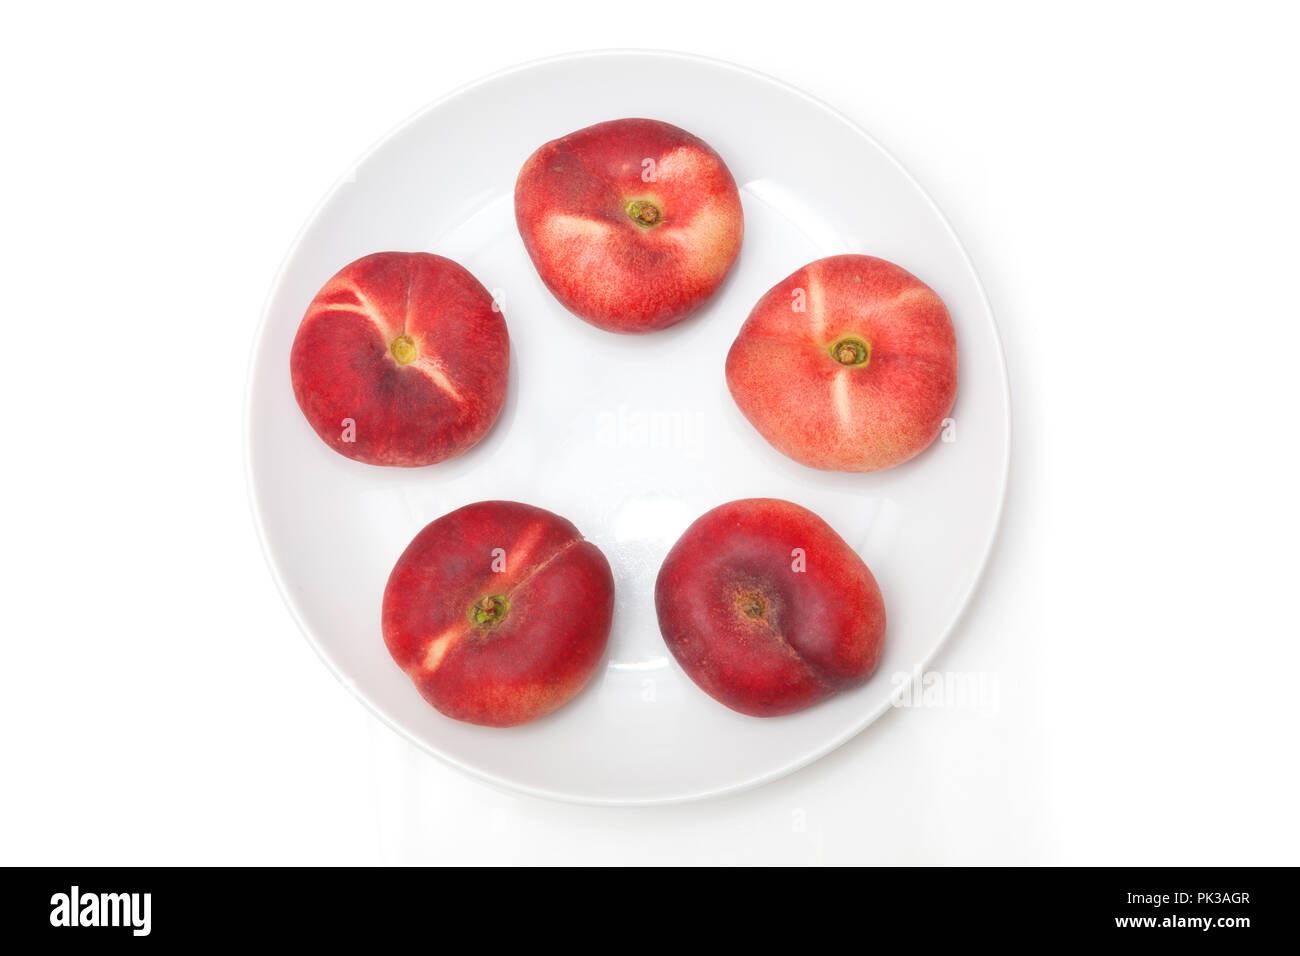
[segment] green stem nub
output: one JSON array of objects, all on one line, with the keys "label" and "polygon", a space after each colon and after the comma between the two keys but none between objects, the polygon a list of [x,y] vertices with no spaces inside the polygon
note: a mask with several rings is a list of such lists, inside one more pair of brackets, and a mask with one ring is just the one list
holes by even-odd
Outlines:
[{"label": "green stem nub", "polygon": [[656,225],[661,220],[661,213],[657,206],[651,202],[642,200],[635,200],[628,203],[625,209],[630,218],[640,226],[647,227]]},{"label": "green stem nub", "polygon": [[842,365],[853,367],[865,365],[869,361],[871,349],[869,344],[859,338],[849,337],[836,341],[830,348],[830,353],[833,358]]},{"label": "green stem nub", "polygon": [[395,360],[401,365],[408,365],[417,358],[417,348],[414,341],[409,335],[403,334],[392,341],[390,349]]},{"label": "green stem nub", "polygon": [[502,595],[485,596],[471,608],[471,616],[475,624],[485,629],[493,627],[500,623],[508,614],[510,603],[508,599]]}]

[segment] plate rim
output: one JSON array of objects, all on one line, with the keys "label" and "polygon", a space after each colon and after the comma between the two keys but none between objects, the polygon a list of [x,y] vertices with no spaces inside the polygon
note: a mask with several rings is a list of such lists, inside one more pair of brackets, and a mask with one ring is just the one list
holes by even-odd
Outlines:
[{"label": "plate rim", "polygon": [[529,785],[482,770],[437,749],[398,724],[358,688],[326,652],[308,628],[273,554],[257,495],[253,444],[255,375],[270,319],[272,306],[290,263],[307,233],[357,169],[396,136],[444,104],[505,77],[558,63],[629,57],[689,61],[766,82],[832,117],[873,146],[919,192],[957,248],[982,304],[982,316],[992,334],[1003,407],[1003,442],[997,501],[992,526],[972,579],[936,642],[910,672],[914,681],[946,646],[965,615],[984,578],[1001,533],[1006,504],[1013,437],[1012,399],[1004,346],[988,295],[964,243],[932,196],[900,161],[860,124],[828,103],[785,81],[752,67],[705,55],[655,48],[603,48],[566,52],[515,64],[469,81],[434,99],[395,124],[363,151],[329,187],[304,220],[287,247],[266,294],[248,356],[242,409],[242,432],[245,490],[261,553],[284,604],[308,645],[340,684],[379,721],[423,752],[473,779],[503,792],[586,806],[639,807],[684,804],[747,791],[789,775],[825,757],[862,733],[892,707],[897,691],[848,727],[800,757],[739,781],[689,793],[641,798],[610,798]]}]

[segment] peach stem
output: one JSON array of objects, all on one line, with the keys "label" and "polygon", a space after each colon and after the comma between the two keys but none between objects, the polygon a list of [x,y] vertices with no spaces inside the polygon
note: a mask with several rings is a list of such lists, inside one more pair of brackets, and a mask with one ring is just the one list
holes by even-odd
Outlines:
[{"label": "peach stem", "polygon": [[626,212],[639,226],[653,226],[659,222],[661,215],[659,209],[652,203],[641,199],[627,203]]},{"label": "peach stem", "polygon": [[847,366],[858,366],[865,365],[869,360],[871,350],[869,344],[858,338],[845,338],[834,343],[830,350],[832,357],[841,364]]},{"label": "peach stem", "polygon": [[403,334],[394,339],[390,347],[391,352],[395,360],[401,365],[409,365],[417,356],[417,349],[414,341],[409,335]]},{"label": "peach stem", "polygon": [[471,610],[471,616],[476,625],[485,628],[490,628],[500,623],[508,614],[510,602],[504,595],[490,595],[482,598]]},{"label": "peach stem", "polygon": [[766,618],[766,601],[762,593],[757,591],[743,592],[737,596],[736,602],[738,607],[746,616],[757,620]]}]

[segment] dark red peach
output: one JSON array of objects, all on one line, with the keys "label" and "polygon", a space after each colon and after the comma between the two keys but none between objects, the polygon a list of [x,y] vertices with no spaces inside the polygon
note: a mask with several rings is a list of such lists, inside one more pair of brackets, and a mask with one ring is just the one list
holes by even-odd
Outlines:
[{"label": "dark red peach", "polygon": [[509,340],[505,322],[486,289],[465,269],[450,259],[427,253],[382,252],[352,262],[329,280],[310,304],[294,339],[290,360],[294,396],[312,428],[330,447],[349,458],[374,465],[423,466],[457,456],[481,440],[501,413],[506,393],[509,365]]},{"label": "dark red peach", "polygon": [[877,582],[862,559],[821,517],[793,503],[777,499],[743,499],[719,506],[696,520],[671,549],[659,572],[655,593],[659,625],[666,644],[687,675],[706,693],[738,712],[760,718],[793,713],[864,682],[878,664],[885,634],[885,608]]}]

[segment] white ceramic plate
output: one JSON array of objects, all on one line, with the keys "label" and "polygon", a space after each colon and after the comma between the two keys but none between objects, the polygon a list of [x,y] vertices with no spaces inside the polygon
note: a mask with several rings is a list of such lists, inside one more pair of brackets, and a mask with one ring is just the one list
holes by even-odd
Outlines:
[{"label": "white ceramic plate", "polygon": [[[475,83],[430,106],[374,147],[327,197],[293,245],[269,300],[253,358],[247,403],[248,469],[254,510],[270,566],[297,621],[331,670],[376,714],[425,750],[484,780],[541,796],[601,804],[663,803],[720,794],[777,778],[825,754],[867,726],[889,706],[897,673],[921,670],[952,630],[982,571],[999,523],[1009,455],[1009,392],[996,327],[973,267],[934,203],[897,163],[851,121],[795,89],[737,66],[678,54],[603,51],[526,65]],[[380,637],[381,595],[390,568],[412,536],[429,521],[470,501],[515,498],[570,518],[609,557],[616,578],[616,612],[605,663],[579,697],[547,718],[509,731],[458,724],[431,709],[392,662]],[[876,475],[827,474],[800,466],[771,449],[737,411],[724,384],[724,358],[737,330],[762,292],[811,259],[842,252],[868,253],[896,261],[931,285],[948,303],[956,327],[961,365],[954,434],[904,466]],[[657,629],[652,586],[663,556],[692,519],[723,501],[750,496],[784,497],[817,511],[861,553],[880,582],[889,614],[886,647],[879,669],[866,685],[796,715],[762,720],[735,714],[696,689],[667,652]],[[542,142],[599,121],[629,116],[657,118],[691,130],[721,153],[740,185],[746,220],[745,247],[722,291],[702,312],[673,329],[638,338],[601,332],[568,314],[545,290],[526,255],[513,221],[512,188],[521,163]],[[358,256],[381,250],[425,250],[455,258],[498,295],[513,340],[508,400],[498,423],[482,443],[454,461],[416,470],[375,468],[344,459],[318,440],[295,405],[289,378],[289,349],[306,304],[335,271]]]}]

